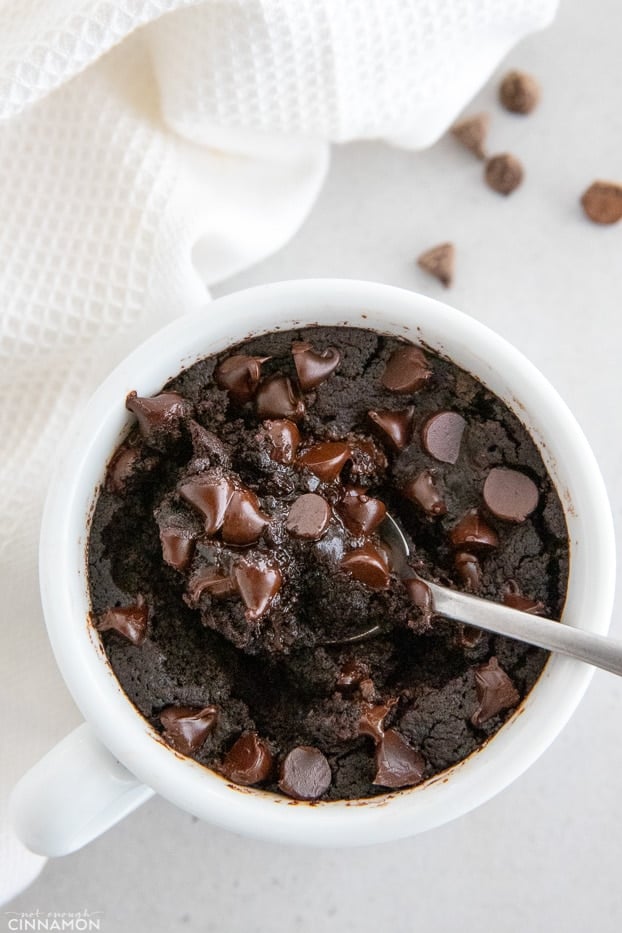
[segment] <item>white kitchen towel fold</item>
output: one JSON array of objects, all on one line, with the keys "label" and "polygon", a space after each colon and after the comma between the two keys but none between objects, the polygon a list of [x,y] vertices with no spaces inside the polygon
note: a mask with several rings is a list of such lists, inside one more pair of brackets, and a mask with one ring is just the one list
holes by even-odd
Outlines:
[{"label": "white kitchen towel fold", "polygon": [[378,137],[415,148],[430,144],[440,135],[505,54],[525,34],[550,22],[558,0],[335,0],[17,0],[0,0],[0,593],[1,603],[0,697],[3,714],[3,761],[0,779],[0,903],[14,896],[36,876],[45,860],[25,852],[6,824],[6,798],[17,777],[80,719],[50,656],[37,595],[36,541],[49,464],[66,423],[104,375],[130,347],[176,315],[203,307],[209,298],[206,284],[223,278],[277,249],[293,234],[314,202],[328,166],[328,142]]}]

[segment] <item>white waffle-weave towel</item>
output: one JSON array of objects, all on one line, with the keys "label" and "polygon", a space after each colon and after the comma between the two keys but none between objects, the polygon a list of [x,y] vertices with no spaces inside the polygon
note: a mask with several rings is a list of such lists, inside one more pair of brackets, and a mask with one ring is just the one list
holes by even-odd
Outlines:
[{"label": "white waffle-weave towel", "polygon": [[551,21],[558,0],[341,0],[53,0],[0,0],[0,605],[0,705],[3,711],[3,764],[0,779],[0,902],[8,900],[37,876],[44,860],[22,848],[6,826],[6,798],[17,777],[80,720],[50,656],[37,595],[36,542],[49,462],[66,421],[123,353],[172,317],[207,304],[207,286],[274,251],[292,235],[312,205],[328,167],[328,144],[358,138],[381,138],[417,149],[436,140],[517,40]]}]

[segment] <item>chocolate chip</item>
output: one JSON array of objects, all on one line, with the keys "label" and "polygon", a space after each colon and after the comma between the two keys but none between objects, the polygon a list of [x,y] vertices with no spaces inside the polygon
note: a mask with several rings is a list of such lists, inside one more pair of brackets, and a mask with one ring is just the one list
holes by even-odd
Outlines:
[{"label": "chocolate chip", "polygon": [[368,411],[368,416],[381,431],[384,439],[388,439],[394,449],[400,452],[408,443],[412,433],[412,425],[414,414],[414,407],[410,405],[407,409],[396,411],[389,410],[379,411]]},{"label": "chocolate chip", "polygon": [[455,464],[459,456],[462,438],[466,425],[465,419],[458,413],[451,411],[440,411],[427,419],[422,428],[421,435],[424,448],[428,454],[440,461]]},{"label": "chocolate chip", "polygon": [[374,477],[386,470],[388,462],[385,452],[374,439],[353,434],[348,434],[347,439],[351,453],[350,475],[354,478],[361,477]]},{"label": "chocolate chip", "polygon": [[403,495],[411,501],[418,505],[429,515],[436,517],[444,515],[447,511],[446,504],[437,486],[434,472],[430,470],[424,470],[414,478],[408,481],[402,489]]},{"label": "chocolate chip", "polygon": [[128,481],[132,475],[136,464],[140,457],[140,452],[139,448],[133,447],[121,447],[113,458],[108,466],[106,474],[106,489],[112,493],[120,494],[124,492]]},{"label": "chocolate chip", "polygon": [[383,386],[390,391],[398,393],[409,393],[420,389],[431,377],[432,373],[424,353],[417,347],[410,345],[393,351],[387,363],[381,381]]},{"label": "chocolate chip", "polygon": [[520,696],[509,677],[499,665],[496,657],[491,657],[488,663],[476,669],[475,674],[475,683],[479,704],[471,719],[472,724],[478,727],[498,713],[505,709],[513,707],[519,702]]},{"label": "chocolate chip", "polygon": [[257,416],[262,419],[284,418],[296,421],[302,418],[305,412],[305,405],[288,377],[281,374],[276,374],[265,379],[261,382],[257,391],[255,400]]},{"label": "chocolate chip", "polygon": [[376,774],[372,784],[395,789],[412,786],[421,782],[425,768],[425,760],[419,752],[411,747],[403,736],[394,729],[389,729],[376,747],[375,758]]},{"label": "chocolate chip", "polygon": [[136,599],[136,603],[126,607],[112,607],[103,612],[95,622],[95,628],[101,632],[113,630],[124,637],[133,644],[137,646],[143,643],[146,638],[149,612],[148,607],[143,597],[139,594]]},{"label": "chocolate chip", "polygon": [[282,792],[293,798],[303,800],[314,800],[320,798],[329,788],[332,780],[332,776],[329,764],[323,753],[317,748],[310,746],[298,746],[290,751],[281,764],[279,786]]},{"label": "chocolate chip", "polygon": [[218,715],[217,707],[209,706],[202,708],[183,706],[169,706],[162,710],[159,716],[161,724],[164,728],[163,737],[172,748],[184,755],[189,755],[198,750],[203,744],[208,735],[214,730]]},{"label": "chocolate chip", "polygon": [[391,698],[383,703],[374,705],[367,703],[362,704],[361,709],[361,713],[358,725],[358,734],[370,736],[376,742],[380,741],[384,734],[384,721],[390,711],[397,703],[397,699]]},{"label": "chocolate chip", "polygon": [[622,184],[604,181],[594,181],[582,195],[581,202],[585,213],[594,223],[605,224],[612,224],[622,220]]},{"label": "chocolate chip", "polygon": [[273,756],[266,742],[258,737],[257,733],[251,732],[240,736],[224,757],[220,769],[227,778],[237,784],[248,786],[267,780],[272,771],[274,762]]},{"label": "chocolate chip", "polygon": [[331,518],[331,508],[329,504],[321,495],[311,493],[301,495],[291,506],[285,524],[287,531],[296,538],[311,540],[318,540],[325,533]]},{"label": "chocolate chip", "polygon": [[231,397],[240,403],[248,402],[255,393],[259,384],[261,376],[261,365],[269,359],[269,357],[254,357],[241,354],[237,354],[227,358],[217,366],[214,372],[214,380],[219,388],[228,391]]},{"label": "chocolate chip", "polygon": [[502,602],[509,607],[525,612],[536,615],[541,615],[545,613],[546,607],[542,602],[523,595],[515,581],[511,580],[506,583],[502,589]]},{"label": "chocolate chip", "polygon": [[248,545],[257,541],[270,520],[270,517],[262,512],[258,498],[250,489],[236,489],[232,494],[226,509],[222,526],[222,538],[226,543],[236,545]]},{"label": "chocolate chip", "polygon": [[457,645],[462,648],[470,649],[476,646],[481,640],[483,633],[481,629],[468,625],[459,625],[458,630]]},{"label": "chocolate chip", "polygon": [[451,131],[452,135],[466,148],[475,154],[478,158],[483,160],[486,156],[485,147],[485,143],[489,128],[490,122],[490,115],[487,113],[481,113],[474,115],[465,117],[452,126]]},{"label": "chocolate chip", "polygon": [[191,561],[194,552],[195,544],[194,537],[188,532],[182,529],[171,527],[164,527],[160,529],[160,538],[162,549],[162,554],[164,561],[178,571],[182,571],[187,568]]},{"label": "chocolate chip", "polygon": [[452,243],[447,242],[426,250],[420,254],[417,260],[418,266],[439,280],[446,288],[450,287],[453,281],[455,258],[455,248]]},{"label": "chocolate chip", "polygon": [[386,506],[381,500],[367,496],[362,489],[350,486],[345,489],[343,497],[337,506],[337,511],[347,529],[353,534],[358,536],[371,534],[386,517]]},{"label": "chocolate chip", "polygon": [[386,555],[368,542],[361,547],[351,551],[341,559],[341,568],[347,571],[358,581],[374,589],[385,589],[390,583],[390,572]]},{"label": "chocolate chip", "polygon": [[339,364],[341,357],[340,352],[334,348],[328,348],[319,352],[314,349],[311,343],[304,341],[295,341],[292,345],[292,352],[300,386],[305,391],[311,390],[321,384],[332,374]]},{"label": "chocolate chip", "polygon": [[234,565],[233,576],[236,584],[247,610],[246,615],[247,620],[254,622],[259,620],[269,609],[282,584],[282,575],[277,565],[265,558],[259,558],[252,562],[248,560],[241,560]]},{"label": "chocolate chip", "polygon": [[200,569],[192,575],[187,587],[188,598],[191,605],[197,605],[204,592],[208,592],[211,597],[223,598],[231,595],[236,592],[236,584],[230,575],[223,572],[219,567],[209,566]]},{"label": "chocolate chip", "polygon": [[498,535],[481,517],[475,508],[465,514],[450,532],[451,545],[457,548],[485,549],[497,547],[499,543]]},{"label": "chocolate chip", "polygon": [[361,683],[369,678],[369,667],[366,662],[356,659],[345,661],[340,670],[336,683],[337,690],[343,693],[348,693],[357,688]]},{"label": "chocolate chip", "polygon": [[145,439],[150,439],[153,434],[165,429],[173,435],[179,435],[179,421],[190,412],[190,403],[180,395],[174,392],[161,393],[153,397],[139,397],[134,390],[128,394],[126,401],[126,408],[136,416],[140,432]]},{"label": "chocolate chip", "polygon": [[522,165],[516,157],[508,153],[504,153],[491,158],[486,162],[484,176],[489,187],[495,191],[506,196],[513,192],[522,182],[524,173]]},{"label": "chocolate chip", "polygon": [[499,92],[499,99],[504,108],[510,112],[524,115],[532,112],[539,102],[540,96],[540,87],[535,78],[524,72],[513,70],[505,75],[500,85]]},{"label": "chocolate chip", "polygon": [[329,442],[317,443],[306,450],[298,459],[298,464],[306,467],[323,482],[331,482],[337,479],[345,464],[351,455],[349,445],[343,442]]},{"label": "chocolate chip", "polygon": [[224,521],[226,511],[234,491],[233,483],[225,477],[198,475],[179,487],[179,492],[182,499],[198,511],[203,517],[205,521],[205,533],[210,536],[220,529]]},{"label": "chocolate chip", "polygon": [[273,461],[286,465],[291,465],[294,461],[301,438],[299,430],[293,422],[285,419],[264,422],[264,428],[272,444],[270,456]]},{"label": "chocolate chip", "polygon": [[[421,610],[422,617],[421,621],[425,624],[430,624],[432,618],[434,607],[432,593],[429,586],[424,581],[414,577],[403,580],[404,584],[411,602]],[[419,628],[420,624],[415,623],[410,627]]]},{"label": "chocolate chip", "polygon": [[454,565],[459,576],[466,590],[470,592],[476,592],[480,589],[481,583],[481,569],[479,561],[477,557],[471,553],[460,551],[454,555]]},{"label": "chocolate chip", "polygon": [[522,522],[533,512],[538,503],[539,495],[537,487],[529,477],[519,471],[503,468],[494,468],[489,473],[483,486],[483,499],[490,512],[499,518],[515,522]]}]

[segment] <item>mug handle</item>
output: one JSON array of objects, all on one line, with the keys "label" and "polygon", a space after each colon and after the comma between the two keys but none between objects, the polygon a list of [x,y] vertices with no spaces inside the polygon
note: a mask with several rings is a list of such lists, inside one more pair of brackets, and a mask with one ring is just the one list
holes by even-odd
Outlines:
[{"label": "mug handle", "polygon": [[62,740],[24,775],[13,789],[9,805],[11,822],[15,833],[29,850],[45,856],[62,856],[75,851],[103,833],[153,796],[154,791],[137,780],[111,753],[99,740],[88,723],[83,723]]}]

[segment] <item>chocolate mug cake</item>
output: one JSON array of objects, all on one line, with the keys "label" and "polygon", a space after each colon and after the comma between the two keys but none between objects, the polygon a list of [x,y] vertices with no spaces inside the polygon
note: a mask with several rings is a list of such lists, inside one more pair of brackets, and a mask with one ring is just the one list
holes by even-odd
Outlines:
[{"label": "chocolate mug cake", "polygon": [[424,585],[396,576],[381,534],[387,512],[399,522],[409,542],[412,566],[421,576],[531,612],[560,617],[568,575],[568,538],[562,506],[534,442],[511,410],[478,381],[446,359],[406,341],[353,327],[313,327],[259,336],[192,365],[150,399],[130,393],[126,402],[137,421],[112,457],[97,503],[89,537],[89,578],[93,617],[113,670],[130,700],[176,752],[190,756],[236,784],[255,786],[302,800],[363,798],[417,784],[467,757],[499,728],[536,681],[548,656],[545,651],[432,616]]}]

